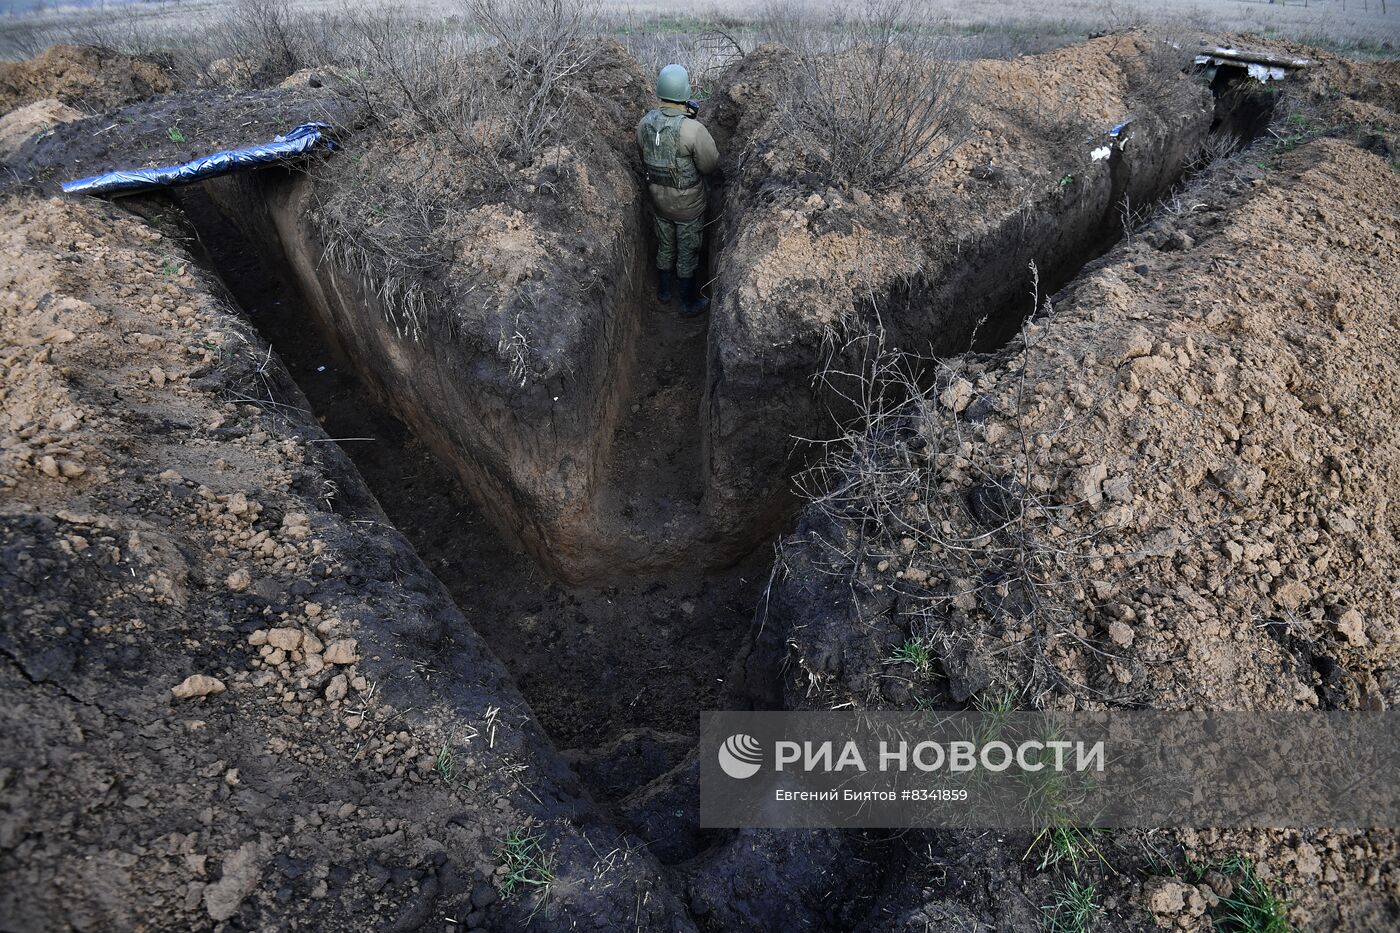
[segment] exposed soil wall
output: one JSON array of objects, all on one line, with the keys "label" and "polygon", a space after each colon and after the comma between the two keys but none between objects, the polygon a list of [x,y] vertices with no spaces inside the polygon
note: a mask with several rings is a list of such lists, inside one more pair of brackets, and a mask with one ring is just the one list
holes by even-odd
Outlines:
[{"label": "exposed soil wall", "polygon": [[[1316,141],[1277,158],[1267,167],[1227,161],[1186,192],[1190,210],[1166,214],[1072,283],[1053,317],[1033,324],[995,356],[964,357],[956,373],[967,389],[907,406],[907,420],[886,424],[891,441],[870,471],[898,488],[918,491],[882,523],[863,513],[810,509],[785,551],[766,615],[769,670],[781,673],[785,709],[944,707],[982,697],[1060,708],[1385,709],[1400,701],[1396,646],[1394,498],[1400,377],[1395,361],[1400,174],[1353,139]],[[1333,929],[1378,929],[1393,925],[1400,887],[1395,833],[1311,831],[1178,834],[1153,845],[1203,863],[1237,850],[1270,866],[1302,925]],[[1065,575],[1039,579],[1036,611],[1021,603],[989,489],[1027,498],[1039,519],[1014,527],[1033,562],[1053,550]],[[1187,928],[1208,928],[1207,902],[1157,909],[1146,884],[1129,889],[1118,924],[1178,923]],[[1094,843],[1115,877],[1141,856],[1137,834],[1119,833]],[[927,671],[891,660],[911,637],[928,643],[934,659]],[[998,927],[1029,904],[1014,897],[979,914]],[[921,913],[952,909],[942,895],[905,893]],[[1184,869],[1172,882],[1194,891]],[[925,869],[908,864],[908,884]]]},{"label": "exposed soil wall", "polygon": [[[533,301],[555,319],[556,333],[539,335],[563,363],[549,378],[515,373],[498,352],[499,340],[510,335],[431,333],[409,340],[364,281],[322,260],[323,245],[312,220],[310,181],[298,180],[269,192],[274,230],[319,326],[331,334],[395,412],[449,464],[505,532],[524,544],[538,560],[570,578],[606,572],[619,558],[591,525],[591,509],[629,383],[627,364],[635,350],[643,243],[626,233],[642,224],[641,195],[634,184],[596,195],[614,204],[615,233],[595,240],[601,247],[592,258],[599,272],[599,284],[578,297],[578,283],[562,276]],[[493,224],[481,230],[483,239],[510,234]],[[530,258],[541,268],[551,262],[545,253]]]},{"label": "exposed soil wall", "polygon": [[[201,219],[205,239],[218,238],[221,228],[262,218],[248,239],[279,253],[269,263],[285,268],[305,301],[306,320],[338,346],[371,389],[450,465],[500,529],[564,579],[619,575],[655,561],[656,542],[621,528],[599,509],[600,490],[632,377],[648,264],[642,194],[631,167],[633,146],[625,119],[644,105],[644,78],[617,47],[607,46],[591,78],[593,95],[571,121],[585,138],[593,125],[612,129],[549,151],[519,171],[513,186],[470,204],[454,205],[453,234],[461,245],[445,285],[422,287],[431,297],[421,318],[407,319],[402,309],[385,300],[386,284],[372,272],[346,266],[323,219],[320,191],[341,182],[332,169],[324,178],[261,178],[256,191],[239,182],[208,186],[217,211]],[[373,138],[352,142],[343,159],[383,158]]]},{"label": "exposed soil wall", "polygon": [[[934,356],[969,350],[975,330],[979,345],[994,345],[1014,332],[1033,305],[1029,262],[1037,263],[1042,293],[1053,291],[1083,264],[1117,240],[1123,203],[1149,204],[1178,178],[1212,123],[1209,92],[1172,68],[1154,43],[1130,34],[1013,62],[977,62],[969,78],[969,108],[977,133],[921,187],[879,197],[813,185],[801,153],[786,149],[775,122],[772,83],[782,81],[785,51],[772,46],[749,56],[719,95],[719,114],[736,127],[731,184],[724,203],[725,249],[719,258],[707,397],[706,521],[729,539],[744,540],[784,496],[788,477],[807,455],[793,438],[830,438],[845,412],[813,377],[851,337],[884,330],[887,345]],[[1111,142],[1106,130],[1131,117],[1123,148],[1102,161],[1091,161],[1090,151]],[[833,369],[859,370],[859,361],[837,356]]]},{"label": "exposed soil wall", "polygon": [[[0,584],[7,622],[0,631],[0,727],[7,751],[0,778],[0,913],[14,930],[267,928],[285,925],[413,930],[450,915],[464,928],[611,929],[623,915],[660,930],[691,926],[651,859],[610,830],[541,731],[505,670],[377,505],[337,446],[317,425],[273,352],[224,300],[179,244],[107,204],[10,198],[0,258],[0,340],[4,387],[0,423]],[[500,897],[504,839],[518,831],[535,834],[558,882],[545,908],[529,897]]]}]

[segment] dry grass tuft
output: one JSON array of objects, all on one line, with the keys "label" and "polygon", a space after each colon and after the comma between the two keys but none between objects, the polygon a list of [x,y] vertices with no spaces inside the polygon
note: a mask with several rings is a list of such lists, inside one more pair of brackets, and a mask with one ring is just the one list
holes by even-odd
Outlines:
[{"label": "dry grass tuft", "polygon": [[[1038,486],[1032,479],[1033,451],[1075,427],[1069,422],[1031,427],[1034,392],[1024,384],[1027,362],[1053,322],[1055,310],[1047,299],[1021,329],[1019,357],[1011,362],[1011,378],[1019,380],[1015,413],[997,413],[1014,426],[1009,446],[1020,454],[1011,465],[991,462],[967,410],[976,388],[964,375],[962,358],[931,362],[886,348],[882,332],[869,333],[840,348],[839,358],[861,360],[854,368],[828,367],[822,381],[859,413],[842,436],[826,444],[818,465],[799,477],[799,488],[823,520],[815,525],[845,530],[840,538],[814,535],[817,568],[861,588],[871,585],[871,572],[899,585],[907,635],[932,657],[953,659],[973,674],[958,701],[992,685],[1012,686],[1034,706],[1052,692],[1087,693],[1088,685],[1068,683],[1051,655],[1067,640],[1092,653],[1102,649],[1076,633],[1073,623],[1094,593],[1090,566],[1098,562],[1097,543],[1112,527],[1086,525],[1073,516],[1086,505]],[[1004,645],[1007,631],[1023,633],[1016,651],[992,650],[993,643]]]},{"label": "dry grass tuft", "polygon": [[341,32],[342,73],[361,102],[369,122],[318,188],[317,219],[325,240],[325,260],[358,276],[364,289],[376,296],[401,337],[419,340],[430,320],[451,319],[431,314],[439,292],[444,289],[457,248],[450,216],[494,200],[521,180],[519,170],[559,143],[570,108],[578,102],[576,84],[594,58],[593,21],[586,6],[567,0],[525,0],[507,5],[493,0],[469,0],[466,21],[453,30],[397,12],[352,20]]}]

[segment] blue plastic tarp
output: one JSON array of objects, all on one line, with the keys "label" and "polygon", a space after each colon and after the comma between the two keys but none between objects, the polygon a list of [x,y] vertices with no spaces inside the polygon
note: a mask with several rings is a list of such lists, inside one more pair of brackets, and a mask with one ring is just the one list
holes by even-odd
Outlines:
[{"label": "blue plastic tarp", "polygon": [[95,196],[135,192],[188,183],[228,173],[236,170],[269,164],[307,153],[318,147],[334,149],[336,145],[329,134],[330,126],[323,123],[305,123],[268,143],[245,148],[221,151],[177,165],[115,171],[63,183],[62,190],[66,193],[86,194]]}]

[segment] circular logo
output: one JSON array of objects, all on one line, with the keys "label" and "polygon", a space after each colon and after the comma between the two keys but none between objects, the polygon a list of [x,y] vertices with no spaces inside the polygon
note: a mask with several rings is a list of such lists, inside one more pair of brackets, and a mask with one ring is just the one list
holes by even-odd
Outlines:
[{"label": "circular logo", "polygon": [[751,777],[760,769],[763,757],[760,743],[750,735],[740,733],[732,735],[723,743],[718,752],[718,761],[725,774],[736,779],[743,779]]}]

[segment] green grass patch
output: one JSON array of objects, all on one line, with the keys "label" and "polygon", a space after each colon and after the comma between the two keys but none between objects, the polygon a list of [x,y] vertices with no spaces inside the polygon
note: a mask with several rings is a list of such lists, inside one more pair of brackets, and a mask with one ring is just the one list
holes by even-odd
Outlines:
[{"label": "green grass patch", "polygon": [[1080,872],[1081,867],[1092,861],[1107,862],[1093,840],[1094,835],[1102,834],[1104,830],[1082,828],[1066,825],[1056,825],[1042,829],[1035,837],[1023,858],[1029,858],[1038,852],[1040,856],[1038,867],[1041,871],[1058,864],[1068,864],[1076,875]]},{"label": "green grass patch", "polygon": [[933,663],[933,657],[928,645],[919,638],[911,638],[898,647],[886,661],[887,664],[894,665],[907,664],[913,667],[918,673],[927,674],[931,672]]},{"label": "green grass patch", "polygon": [[1269,885],[1259,877],[1251,860],[1241,854],[1222,860],[1218,870],[1236,880],[1231,896],[1221,898],[1219,904],[1212,912],[1216,930],[1220,933],[1290,933],[1293,929],[1286,916],[1287,904],[1274,893]]},{"label": "green grass patch", "polygon": [[1048,904],[1042,906],[1042,918],[1041,929],[1046,933],[1089,933],[1101,909],[1101,905],[1096,888],[1091,884],[1070,881],[1064,888],[1056,892],[1055,898]]},{"label": "green grass patch", "polygon": [[434,760],[434,770],[444,782],[450,786],[456,786],[458,770],[455,760],[455,754],[449,746],[444,744],[437,753]]},{"label": "green grass patch", "polygon": [[541,904],[547,899],[555,879],[550,858],[541,847],[542,834],[533,834],[524,829],[509,833],[498,852],[498,859],[505,869],[504,875],[498,884],[498,893],[507,900],[519,894],[532,890],[539,893]]}]

